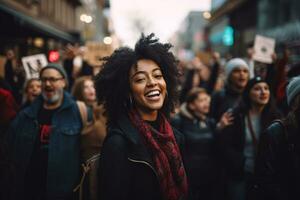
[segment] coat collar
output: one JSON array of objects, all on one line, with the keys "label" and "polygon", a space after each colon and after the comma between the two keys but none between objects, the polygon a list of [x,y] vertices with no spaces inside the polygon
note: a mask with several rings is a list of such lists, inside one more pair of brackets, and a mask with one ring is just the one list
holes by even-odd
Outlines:
[{"label": "coat collar", "polygon": [[[34,101],[31,105],[24,109],[24,113],[30,117],[32,118],[36,118],[38,114],[38,113],[42,106],[44,101],[42,95],[39,95]],[[63,97],[63,101],[61,107],[60,105],[59,110],[62,110],[71,106],[74,102],[74,101],[71,96],[68,92],[64,91]]]}]

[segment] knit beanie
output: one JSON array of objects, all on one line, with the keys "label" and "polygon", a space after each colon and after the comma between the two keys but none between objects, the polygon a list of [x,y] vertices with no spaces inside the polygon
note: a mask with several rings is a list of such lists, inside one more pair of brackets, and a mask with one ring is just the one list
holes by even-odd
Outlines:
[{"label": "knit beanie", "polygon": [[69,84],[68,83],[68,77],[66,72],[62,66],[58,64],[54,63],[50,63],[44,67],[40,70],[39,76],[41,77],[41,75],[45,69],[54,69],[58,71],[63,77],[65,80],[65,82],[66,84],[64,89],[68,89]]},{"label": "knit beanie", "polygon": [[300,92],[300,76],[296,76],[298,77],[293,78],[289,83],[287,86],[286,90],[287,98],[287,102],[289,106],[290,106],[293,100]]},{"label": "knit beanie", "polygon": [[45,69],[49,69],[49,68],[57,70],[63,77],[64,78],[67,80],[68,78],[67,79],[67,74],[63,67],[61,65],[53,63],[49,63],[49,64],[42,68],[40,71],[39,75],[41,76],[41,75]]},{"label": "knit beanie", "polygon": [[243,59],[239,58],[234,58],[227,62],[227,63],[225,67],[225,71],[226,79],[228,79],[232,71],[237,68],[242,67],[240,68],[245,68],[249,70],[249,66],[248,65]]},{"label": "knit beanie", "polygon": [[257,76],[249,80],[243,92],[243,99],[245,104],[249,106],[250,106],[250,95],[249,97],[250,91],[254,86],[255,85],[258,83],[265,82],[266,84],[266,81],[259,76]]}]

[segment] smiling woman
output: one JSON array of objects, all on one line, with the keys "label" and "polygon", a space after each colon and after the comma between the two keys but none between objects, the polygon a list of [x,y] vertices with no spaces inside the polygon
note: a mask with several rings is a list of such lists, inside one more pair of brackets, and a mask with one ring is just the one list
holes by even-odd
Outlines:
[{"label": "smiling woman", "polygon": [[105,58],[104,62],[103,69],[96,77],[96,89],[99,102],[104,104],[108,119],[108,134],[103,146],[100,162],[100,196],[104,199],[183,199],[187,196],[187,181],[181,155],[183,148],[182,135],[174,130],[168,122],[168,118],[175,105],[177,92],[176,88],[178,72],[176,59],[170,51],[171,45],[159,43],[158,39],[154,39],[154,33],[146,37],[142,36],[136,44],[135,49],[125,48],[121,48],[117,50],[109,57]]}]

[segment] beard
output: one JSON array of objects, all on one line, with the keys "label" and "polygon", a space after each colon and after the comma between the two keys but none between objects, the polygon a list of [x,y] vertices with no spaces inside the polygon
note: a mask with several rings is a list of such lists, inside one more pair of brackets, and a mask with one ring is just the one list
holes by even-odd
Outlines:
[{"label": "beard", "polygon": [[54,95],[50,98],[45,95],[43,91],[42,94],[44,100],[46,104],[52,105],[57,103],[62,98],[63,94],[63,89],[59,89],[57,90],[56,90]]}]

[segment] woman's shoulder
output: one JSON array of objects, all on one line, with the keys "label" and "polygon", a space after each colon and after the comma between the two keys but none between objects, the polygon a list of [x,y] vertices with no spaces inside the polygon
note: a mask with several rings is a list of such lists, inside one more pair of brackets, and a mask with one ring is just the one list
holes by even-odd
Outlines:
[{"label": "woman's shoulder", "polygon": [[268,127],[264,132],[263,134],[265,134],[262,136],[266,137],[269,142],[274,141],[271,143],[275,142],[276,143],[280,143],[280,141],[285,140],[286,136],[285,127],[284,123],[280,120],[274,120]]},{"label": "woman's shoulder", "polygon": [[107,135],[105,139],[105,143],[107,143],[115,145],[123,145],[127,143],[127,139],[125,134],[120,128],[116,127],[113,127],[108,129]]}]

